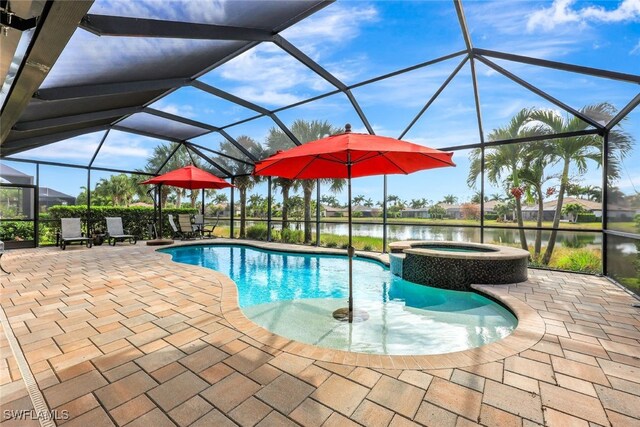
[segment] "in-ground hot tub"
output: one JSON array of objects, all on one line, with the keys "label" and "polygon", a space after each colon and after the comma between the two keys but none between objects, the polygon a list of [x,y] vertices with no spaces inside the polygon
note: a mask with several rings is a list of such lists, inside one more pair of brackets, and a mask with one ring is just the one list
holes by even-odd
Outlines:
[{"label": "in-ground hot tub", "polygon": [[462,242],[440,241],[402,241],[390,243],[390,257],[391,271],[406,280],[435,287],[458,290],[471,290],[470,284],[501,284],[523,282],[527,280],[527,269],[529,252],[521,249],[494,245]]}]

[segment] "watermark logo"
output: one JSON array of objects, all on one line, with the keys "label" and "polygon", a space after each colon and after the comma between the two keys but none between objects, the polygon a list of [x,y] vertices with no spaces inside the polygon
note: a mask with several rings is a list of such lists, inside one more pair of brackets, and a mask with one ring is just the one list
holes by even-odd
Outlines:
[{"label": "watermark logo", "polygon": [[69,420],[69,410],[63,410],[38,411],[34,409],[29,410],[3,410],[3,420],[41,420],[45,421],[54,420]]}]

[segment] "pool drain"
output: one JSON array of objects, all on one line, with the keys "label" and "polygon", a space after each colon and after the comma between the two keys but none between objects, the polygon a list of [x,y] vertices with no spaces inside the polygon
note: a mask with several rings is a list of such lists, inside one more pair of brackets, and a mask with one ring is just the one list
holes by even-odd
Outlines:
[{"label": "pool drain", "polygon": [[[338,309],[333,312],[333,317],[337,320],[345,322],[349,322],[349,309],[346,307]],[[353,322],[362,322],[368,320],[370,316],[368,312],[364,310],[354,309],[352,313],[353,317]]]}]

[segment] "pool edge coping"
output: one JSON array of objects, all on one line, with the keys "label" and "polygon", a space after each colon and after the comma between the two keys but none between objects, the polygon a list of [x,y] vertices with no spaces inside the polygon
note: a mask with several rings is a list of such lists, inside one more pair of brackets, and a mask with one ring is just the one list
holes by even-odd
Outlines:
[{"label": "pool edge coping", "polygon": [[[222,315],[235,329],[262,344],[293,355],[330,363],[336,363],[352,366],[385,369],[441,369],[460,368],[494,362],[520,353],[532,347],[541,340],[546,330],[544,321],[537,311],[524,302],[508,293],[509,285],[470,285],[474,290],[497,300],[511,310],[519,321],[516,329],[508,336],[498,341],[470,349],[455,352],[431,355],[384,355],[352,352],[315,346],[286,338],[273,333],[248,319],[239,307],[237,285],[231,278],[218,271],[207,269],[215,274],[221,287],[220,307]],[[295,252],[334,255],[345,255],[346,251],[325,248],[305,247],[268,242],[242,241],[226,239],[196,242],[180,242],[163,248],[183,246],[216,245],[235,244],[282,252]],[[361,256],[376,260],[388,265],[388,263],[373,254],[361,254]],[[207,267],[192,266],[198,268]]]}]

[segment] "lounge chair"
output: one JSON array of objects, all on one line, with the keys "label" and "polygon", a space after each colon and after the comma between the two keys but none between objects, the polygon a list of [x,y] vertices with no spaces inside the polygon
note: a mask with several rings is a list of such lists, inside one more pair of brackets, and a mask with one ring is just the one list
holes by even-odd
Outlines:
[{"label": "lounge chair", "polygon": [[193,224],[192,224],[190,215],[186,214],[178,214],[178,226],[183,239],[195,238],[196,234],[194,230]]},{"label": "lounge chair", "polygon": [[[0,261],[5,252],[4,246],[4,242],[2,241],[0,241]],[[1,264],[0,265],[0,269],[3,272],[7,274],[11,274],[11,273],[3,268]]]},{"label": "lounge chair", "polygon": [[107,229],[107,243],[113,246],[119,241],[129,240],[131,244],[136,244],[137,238],[133,235],[125,233],[127,232],[123,229],[122,218],[120,217],[106,217]]},{"label": "lounge chair", "polygon": [[173,234],[172,237],[174,238],[178,237],[182,237],[182,234],[178,228],[175,222],[173,215],[169,214],[168,216],[168,220],[170,225],[172,229]]},{"label": "lounge chair", "polygon": [[92,237],[86,237],[81,231],[81,222],[80,218],[61,218],[61,224],[60,245],[62,250],[66,250],[66,244],[77,243],[81,244],[85,243],[88,248],[92,248],[93,242]]}]

